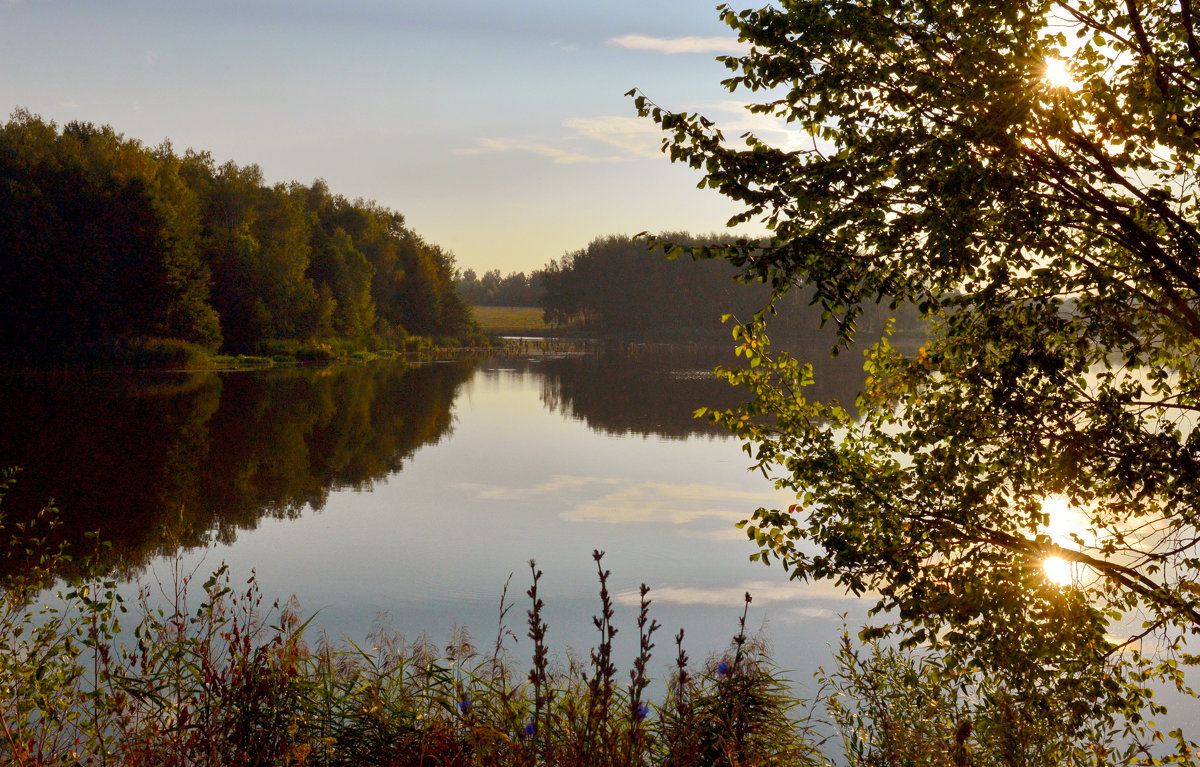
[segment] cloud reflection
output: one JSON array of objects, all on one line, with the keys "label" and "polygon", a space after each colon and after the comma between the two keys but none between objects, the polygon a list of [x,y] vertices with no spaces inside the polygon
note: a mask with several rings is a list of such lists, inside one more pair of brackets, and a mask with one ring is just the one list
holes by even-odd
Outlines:
[{"label": "cloud reflection", "polygon": [[[805,583],[790,582],[748,581],[732,587],[667,587],[651,589],[649,597],[655,604],[698,605],[725,607],[740,607],[744,602],[744,595],[748,592],[752,595],[754,605],[773,604],[818,600],[851,600],[856,598],[829,582],[822,581]],[[638,605],[640,597],[636,590],[622,591],[614,596],[614,601],[623,605]],[[801,616],[817,617],[816,612],[822,612],[819,608],[797,607],[789,611]]]},{"label": "cloud reflection", "polygon": [[776,619],[786,623],[797,623],[812,620],[829,620],[840,619],[840,615],[829,609],[823,608],[805,607],[791,608]]},{"label": "cloud reflection", "polygon": [[681,485],[655,482],[644,482],[584,503],[561,514],[560,518],[566,521],[615,524],[648,523],[688,524],[707,518],[727,520],[735,522],[747,517],[750,509],[771,504],[775,497],[769,493],[739,491],[712,485],[696,484]]},{"label": "cloud reflection", "polygon": [[498,485],[488,485],[477,483],[459,483],[458,487],[475,491],[478,498],[488,500],[513,500],[546,495],[599,484],[604,485],[617,484],[621,480],[613,478],[586,476],[556,475],[547,481],[526,487],[518,487]]}]

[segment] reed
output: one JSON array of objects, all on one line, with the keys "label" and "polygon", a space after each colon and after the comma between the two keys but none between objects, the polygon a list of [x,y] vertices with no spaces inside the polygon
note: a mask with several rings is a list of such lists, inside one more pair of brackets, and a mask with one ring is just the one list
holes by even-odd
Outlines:
[{"label": "reed", "polygon": [[[61,586],[55,599],[40,598],[71,555],[48,542],[57,518],[52,507],[31,521],[8,530],[0,516],[0,557],[25,564],[0,589],[0,763],[17,766],[86,765],[125,767],[489,765],[579,767],[594,765],[832,765],[824,745],[841,741],[838,758],[849,764],[994,765],[1137,763],[1106,759],[1123,747],[1128,756],[1140,745],[1116,742],[1103,732],[1085,742],[1064,739],[1045,714],[1056,706],[936,656],[867,643],[861,656],[847,634],[816,699],[805,708],[776,668],[764,637],[748,635],[749,593],[729,647],[694,668],[685,649],[683,629],[674,635],[675,655],[661,701],[647,699],[657,623],[650,616],[651,590],[642,584],[636,623],[640,641],[625,684],[620,684],[612,640],[618,630],[602,552],[593,552],[599,584],[598,641],[584,661],[552,654],[540,587],[543,574],[531,560],[527,628],[533,651],[527,672],[511,659],[517,633],[508,626],[508,582],[502,590],[495,641],[482,653],[461,628],[440,648],[424,636],[411,641],[382,622],[361,643],[329,640],[302,617],[298,603],[266,602],[253,575],[238,584],[224,565],[202,580],[176,566],[127,605],[122,600],[115,577],[103,572]],[[12,480],[11,473],[0,473],[0,499]],[[828,721],[815,718],[821,705]]]},{"label": "reed", "polygon": [[[507,583],[502,594],[496,641],[482,654],[464,630],[455,630],[443,648],[423,637],[412,641],[381,624],[361,644],[315,635],[295,603],[266,602],[253,575],[239,584],[224,565],[203,580],[177,566],[163,579],[143,589],[134,604],[122,603],[115,579],[98,575],[61,588],[55,600],[35,600],[45,581],[35,572],[5,585],[0,606],[0,762],[24,767],[84,764],[129,766],[240,765],[632,765],[681,763],[680,743],[692,743],[694,727],[702,730],[701,764],[773,764],[781,755],[813,754],[805,727],[787,716],[795,705],[760,647],[746,642],[743,627],[726,656],[733,665],[713,662],[697,673],[681,666],[664,702],[646,700],[656,623],[649,616],[649,589],[643,585],[637,623],[640,640],[626,686],[620,685],[612,641],[618,630],[602,552],[594,552],[600,590],[599,639],[586,664],[556,661],[546,641],[545,605],[538,592],[542,573],[532,561],[527,633],[533,645],[530,670],[519,673],[509,651],[516,634],[507,626]],[[37,547],[53,514],[23,530],[3,531],[10,547]],[[37,560],[48,574],[68,554],[56,548]],[[672,716],[684,698],[694,717]],[[120,641],[122,623],[132,627],[132,640]]]}]

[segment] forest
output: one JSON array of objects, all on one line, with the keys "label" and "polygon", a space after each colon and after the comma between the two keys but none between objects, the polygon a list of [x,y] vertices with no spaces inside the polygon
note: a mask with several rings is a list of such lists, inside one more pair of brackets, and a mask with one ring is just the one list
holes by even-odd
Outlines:
[{"label": "forest", "polygon": [[217,164],[208,151],[177,151],[167,142],[151,148],[108,127],[74,121],[60,127],[20,109],[0,129],[0,275],[0,361],[11,363],[122,358],[140,353],[190,356],[197,353],[295,354],[307,350],[398,348],[411,336],[459,337],[474,331],[469,309],[453,289],[454,256],[408,229],[402,215],[370,201],[350,200],[331,191],[323,181],[268,184],[258,165]]},{"label": "forest", "polygon": [[[727,235],[696,235],[683,232],[667,232],[654,236],[655,241],[671,244],[670,250],[653,249],[648,238],[613,234],[593,240],[587,247],[566,254],[535,274],[542,287],[541,303],[546,321],[557,326],[576,324],[593,334],[630,340],[681,341],[685,342],[727,340],[731,330],[720,321],[725,314],[745,323],[772,300],[772,288],[765,282],[738,280],[739,270],[724,259],[711,257],[732,239]],[[834,344],[835,326],[813,303],[811,290],[796,289],[774,301],[778,313],[767,322],[773,336],[794,341]],[[867,306],[855,322],[863,332],[879,335],[888,319],[893,319],[900,336],[925,334],[915,306],[902,306],[893,312],[886,300]]]},{"label": "forest", "polygon": [[463,299],[473,306],[519,306],[534,307],[539,306],[543,291],[542,278],[544,271],[536,270],[527,276],[524,272],[514,272],[502,277],[499,269],[488,270],[481,278],[473,269],[467,269],[458,276],[455,283],[456,290]]}]

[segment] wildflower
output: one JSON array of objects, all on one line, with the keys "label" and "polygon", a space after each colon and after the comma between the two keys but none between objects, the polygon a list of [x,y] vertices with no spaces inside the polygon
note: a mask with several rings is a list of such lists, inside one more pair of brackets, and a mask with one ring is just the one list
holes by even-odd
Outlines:
[{"label": "wildflower", "polygon": [[525,725],[524,731],[527,736],[532,736],[535,731],[535,725],[531,722]]},{"label": "wildflower", "polygon": [[470,699],[463,699],[459,704],[459,708],[461,712],[465,714],[468,710],[470,705]]},{"label": "wildflower", "polygon": [[645,718],[649,712],[649,707],[645,704],[640,704],[635,711],[635,715],[638,720]]},{"label": "wildflower", "polygon": [[722,662],[718,665],[717,670],[720,675],[727,675],[730,668],[728,662]]}]

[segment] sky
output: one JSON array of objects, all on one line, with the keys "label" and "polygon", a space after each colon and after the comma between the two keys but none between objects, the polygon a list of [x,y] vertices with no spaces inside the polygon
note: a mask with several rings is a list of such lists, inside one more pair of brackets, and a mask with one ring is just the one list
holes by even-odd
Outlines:
[{"label": "sky", "polygon": [[191,0],[0,0],[0,104],[8,113],[20,107],[60,125],[75,120],[105,124],[152,147],[169,138],[176,151],[207,150],[218,163],[258,164],[270,183],[324,179],[336,194],[375,201],[401,213],[416,233],[452,252],[460,269],[530,272],[602,235],[668,230],[720,232],[738,208],[712,190],[698,190],[699,172],[669,162],[654,123],[637,117],[627,91],[636,87],[665,109],[702,112],[733,137],[750,128],[772,143],[787,144],[792,138],[779,125],[742,109],[753,95],[729,92],[719,84],[729,71],[714,57],[739,51],[739,43],[708,0]]}]

